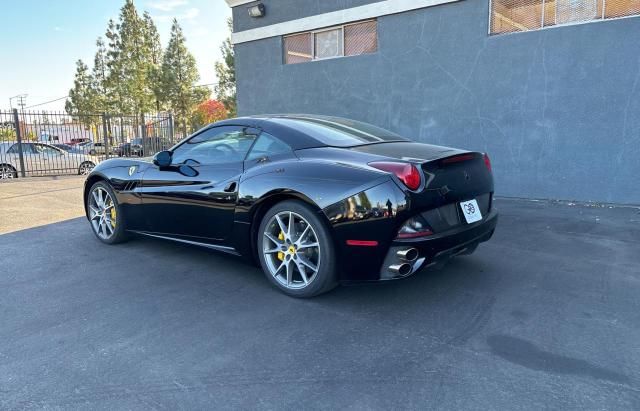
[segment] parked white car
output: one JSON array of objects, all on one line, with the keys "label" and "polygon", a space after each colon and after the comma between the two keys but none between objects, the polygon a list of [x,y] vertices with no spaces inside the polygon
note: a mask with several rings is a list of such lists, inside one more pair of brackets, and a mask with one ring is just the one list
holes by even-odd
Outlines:
[{"label": "parked white car", "polygon": [[[88,155],[72,153],[67,152],[63,150],[48,144],[36,142],[22,142],[23,158],[25,173],[29,176],[64,174],[70,173],[84,175],[89,174],[96,164],[96,159]],[[18,178],[22,170],[20,164],[18,142],[0,142],[0,179]]]},{"label": "parked white car", "polygon": [[[100,142],[86,142],[88,143],[81,144],[78,148],[84,152],[93,155],[105,155],[106,151],[104,143]],[[110,154],[113,154],[113,150],[114,149],[110,148]]]}]

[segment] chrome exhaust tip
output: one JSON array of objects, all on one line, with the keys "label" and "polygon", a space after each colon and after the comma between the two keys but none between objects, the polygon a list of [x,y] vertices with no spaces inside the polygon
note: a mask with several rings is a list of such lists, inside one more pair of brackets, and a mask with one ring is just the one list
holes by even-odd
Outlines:
[{"label": "chrome exhaust tip", "polygon": [[398,251],[396,254],[399,258],[406,261],[411,262],[415,261],[418,258],[419,254],[418,250],[415,248],[409,248],[407,249]]},{"label": "chrome exhaust tip", "polygon": [[404,276],[411,274],[413,267],[408,263],[403,263],[399,264],[394,264],[389,266],[388,268],[390,272],[397,275]]}]

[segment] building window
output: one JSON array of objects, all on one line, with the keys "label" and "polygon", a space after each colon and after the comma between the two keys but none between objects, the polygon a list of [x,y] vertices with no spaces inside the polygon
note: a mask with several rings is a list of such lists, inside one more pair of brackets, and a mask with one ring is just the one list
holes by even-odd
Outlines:
[{"label": "building window", "polygon": [[377,22],[373,20],[351,24],[287,36],[284,37],[284,64],[294,64],[323,59],[372,53],[377,51]]},{"label": "building window", "polygon": [[640,15],[640,0],[491,0],[491,9],[490,34],[498,34],[525,31],[540,29],[544,27],[623,17],[635,15]]},{"label": "building window", "polygon": [[342,27],[337,29],[332,29],[319,32],[316,32],[314,36],[315,44],[314,42],[315,56],[316,59],[332,58],[335,57],[343,56],[343,41],[344,37]]},{"label": "building window", "polygon": [[301,63],[313,60],[313,54],[312,33],[303,33],[295,35],[284,37],[285,61],[286,64],[290,64]]}]

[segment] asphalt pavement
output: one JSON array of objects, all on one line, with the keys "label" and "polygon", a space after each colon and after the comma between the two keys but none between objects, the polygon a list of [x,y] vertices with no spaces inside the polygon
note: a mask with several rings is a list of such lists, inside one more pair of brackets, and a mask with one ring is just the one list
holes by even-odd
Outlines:
[{"label": "asphalt pavement", "polygon": [[312,300],[298,300],[284,296],[270,286],[259,270],[238,258],[160,240],[135,239],[123,245],[105,246],[95,239],[86,220],[79,218],[0,236],[0,409],[448,409],[640,409],[640,211],[636,208],[616,208],[498,199],[501,216],[495,238],[479,247],[474,255],[457,258],[441,269],[420,272],[406,280],[387,284],[342,287]]},{"label": "asphalt pavement", "polygon": [[54,177],[35,177],[21,178],[0,182],[0,234],[12,232],[79,217],[84,215],[83,202],[83,186],[86,176],[56,176]]}]

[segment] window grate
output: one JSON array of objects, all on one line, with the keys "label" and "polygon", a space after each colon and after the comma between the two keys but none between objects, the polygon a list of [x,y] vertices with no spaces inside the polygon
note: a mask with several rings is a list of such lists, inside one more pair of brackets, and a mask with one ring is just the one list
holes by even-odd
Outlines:
[{"label": "window grate", "polygon": [[377,52],[378,47],[377,32],[377,21],[373,20],[308,32],[283,37],[284,59],[284,64],[294,64],[324,59],[347,56],[352,56]]},{"label": "window grate", "polygon": [[344,27],[344,56],[351,56],[376,52],[378,44],[377,37],[377,21],[363,22],[365,23],[352,24]]},{"label": "window grate", "polygon": [[313,54],[312,33],[304,33],[285,37],[284,40],[285,60],[285,64],[293,64],[306,62],[313,60]]},{"label": "window grate", "polygon": [[560,25],[572,24],[597,20],[640,15],[640,0],[491,0],[490,34],[499,34],[535,30],[545,27]]}]

